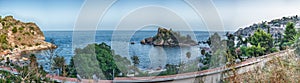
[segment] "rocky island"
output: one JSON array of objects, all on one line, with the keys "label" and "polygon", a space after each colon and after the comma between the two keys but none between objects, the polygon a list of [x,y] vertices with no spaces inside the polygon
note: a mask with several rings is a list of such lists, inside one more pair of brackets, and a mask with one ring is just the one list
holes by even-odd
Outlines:
[{"label": "rocky island", "polygon": [[155,36],[146,38],[140,41],[142,42],[139,43],[146,45],[146,44],[150,45],[159,46],[193,46],[197,45],[196,41],[192,40],[191,36],[190,35],[184,36],[180,36],[182,35],[178,32],[171,31],[173,30],[171,28],[170,30],[163,28],[159,27],[158,30],[157,34]]},{"label": "rocky island", "polygon": [[43,33],[40,29],[35,23],[29,22],[28,23],[22,22],[19,20],[14,19],[13,16],[7,16],[3,18],[0,17],[0,56],[5,56],[9,54],[16,55],[20,55],[21,52],[26,51],[40,50],[52,48],[56,48],[56,46],[52,44],[45,41],[45,38]]}]

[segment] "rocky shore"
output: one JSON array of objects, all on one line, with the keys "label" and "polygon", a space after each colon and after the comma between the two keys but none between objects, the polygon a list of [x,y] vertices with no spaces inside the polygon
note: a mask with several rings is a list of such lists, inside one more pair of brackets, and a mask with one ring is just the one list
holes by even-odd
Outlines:
[{"label": "rocky shore", "polygon": [[172,29],[169,30],[164,28],[159,27],[158,30],[157,34],[155,36],[146,38],[142,40],[141,41],[140,43],[145,45],[148,44],[146,45],[162,46],[193,46],[197,45],[197,42],[193,40],[192,39],[190,35],[185,36],[181,36],[179,32],[176,32],[172,31]]}]

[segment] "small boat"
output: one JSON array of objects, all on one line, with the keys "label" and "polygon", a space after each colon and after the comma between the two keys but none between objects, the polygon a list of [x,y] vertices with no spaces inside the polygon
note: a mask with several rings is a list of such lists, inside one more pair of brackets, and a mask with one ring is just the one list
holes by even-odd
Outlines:
[{"label": "small boat", "polygon": [[130,42],[130,44],[135,44],[135,42]]}]

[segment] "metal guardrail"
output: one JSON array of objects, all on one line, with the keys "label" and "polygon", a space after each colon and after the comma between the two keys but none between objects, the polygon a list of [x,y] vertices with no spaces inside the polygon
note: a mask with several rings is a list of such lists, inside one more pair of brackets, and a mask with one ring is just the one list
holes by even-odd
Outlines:
[{"label": "metal guardrail", "polygon": [[[116,80],[103,80],[103,82],[119,82],[123,83],[140,82],[162,82],[180,80],[192,78],[207,76],[216,74],[221,73],[232,70],[233,69],[232,67],[222,66],[223,67],[219,67],[211,69],[201,71],[185,73],[180,74],[163,76],[141,77],[118,77],[114,79]],[[288,49],[290,50],[285,50],[278,52],[269,54],[262,56],[251,58],[249,59],[234,65],[234,68],[242,68],[248,66],[254,65],[261,62],[266,62],[270,60],[274,57],[280,57],[289,52],[294,51],[294,49]],[[73,82],[77,82],[77,80],[73,80],[76,78],[71,78],[58,76],[54,77],[48,75],[48,77],[54,80],[61,81]],[[0,70],[4,70],[10,72],[14,74],[18,74],[18,72],[9,70],[8,68],[4,67],[0,67]],[[90,79],[84,79],[82,80],[88,81],[92,80]],[[99,81],[100,83],[102,82],[100,81]]]}]

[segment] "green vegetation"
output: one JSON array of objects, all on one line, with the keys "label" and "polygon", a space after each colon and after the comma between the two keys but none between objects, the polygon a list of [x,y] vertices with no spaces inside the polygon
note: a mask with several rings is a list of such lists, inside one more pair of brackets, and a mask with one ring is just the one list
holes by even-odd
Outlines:
[{"label": "green vegetation", "polygon": [[19,31],[23,31],[24,29],[23,25],[22,27],[19,27]]},{"label": "green vegetation", "polygon": [[0,34],[0,41],[1,45],[0,43],[1,47],[0,49],[3,48],[1,49],[5,49],[4,50],[9,48],[7,39],[7,35],[3,34]]},{"label": "green vegetation", "polygon": [[30,26],[30,28],[29,26],[30,30],[34,30],[34,27]]},{"label": "green vegetation", "polygon": [[253,45],[257,47],[261,47],[260,46],[265,49],[266,53],[262,53],[262,54],[271,53],[271,49],[273,48],[274,44],[273,45],[274,41],[273,43],[274,40],[271,35],[272,34],[267,33],[261,29],[259,29],[248,39],[251,41],[249,41],[251,45]]},{"label": "green vegetation", "polygon": [[[18,74],[16,75],[13,74],[13,73],[2,70],[0,72],[1,75],[5,77],[4,78],[0,78],[0,82],[3,83],[3,82],[10,83],[36,83],[51,82],[49,78],[46,78],[46,74],[47,74],[43,69],[43,67],[38,65],[37,61],[37,57],[36,59],[35,55],[31,54],[29,60],[30,58],[30,61],[29,65],[21,66],[8,62],[7,63],[6,67],[11,67],[15,69],[17,69]],[[9,58],[8,59],[9,61]]]},{"label": "green vegetation", "polygon": [[[209,45],[211,49],[212,53],[208,52],[204,52],[206,51],[203,49],[201,50],[201,54],[204,55],[204,58],[200,58],[199,62],[203,64],[203,66],[200,66],[200,70],[205,70],[205,69],[218,67],[225,64],[226,62],[226,53],[230,51],[225,50],[223,49],[227,49],[228,43],[231,43],[231,47],[235,47],[234,46],[234,44],[232,44],[233,35],[229,35],[229,33],[227,33],[228,39],[232,38],[230,39],[232,40],[221,40],[221,38],[219,34],[218,33],[214,33],[208,40],[207,42]],[[231,48],[233,49],[235,48]]]},{"label": "green vegetation", "polygon": [[[111,49],[112,48],[104,43],[100,43],[102,44],[90,44],[85,47],[86,48],[80,49],[81,48],[75,49],[75,51],[76,55],[73,57],[69,66],[68,69],[69,70],[73,71],[74,72],[69,72],[68,76],[77,76],[73,74],[79,73],[78,74],[82,77],[87,78],[92,78],[91,76],[95,74],[102,79],[113,79],[114,76],[118,76],[121,72],[121,70],[126,70],[118,68],[118,65],[121,65],[130,66],[130,62],[128,65],[128,61],[130,61],[126,58],[123,58],[118,55],[115,55]],[[125,63],[120,63],[118,62],[127,62]],[[81,63],[76,63],[76,62],[80,62]],[[118,61],[115,60],[117,59]]]},{"label": "green vegetation", "polygon": [[13,27],[12,32],[14,33],[18,32],[18,29],[15,27]]},{"label": "green vegetation", "polygon": [[284,32],[284,37],[279,46],[281,50],[286,49],[287,46],[291,46],[294,42],[296,40],[297,32],[295,28],[295,27],[294,23],[288,22],[286,26],[286,28]]},{"label": "green vegetation", "polygon": [[139,57],[135,55],[131,57],[131,60],[134,62],[131,62],[135,65],[133,66],[137,66],[140,62],[139,58],[137,58]]},{"label": "green vegetation", "polygon": [[7,44],[8,43],[7,40],[7,35],[3,34],[1,34],[0,37],[0,43],[3,44],[3,43]]},{"label": "green vegetation", "polygon": [[246,51],[246,56],[255,56],[255,57],[264,55],[266,50],[263,46],[262,48],[260,44],[256,45],[258,46],[252,46],[247,48]]},{"label": "green vegetation", "polygon": [[186,55],[187,58],[189,59],[191,56],[191,52],[187,52]]},{"label": "green vegetation", "polygon": [[19,77],[15,75],[14,75],[11,73],[7,71],[1,70],[0,71],[1,76],[2,76],[7,79],[0,78],[0,83],[10,83],[14,82],[19,83],[21,82],[21,77]]},{"label": "green vegetation", "polygon": [[179,72],[179,67],[181,66],[177,65],[166,64],[166,68],[165,66],[166,70],[167,71],[164,71],[159,74],[160,76],[165,75],[172,75],[180,73]]},{"label": "green vegetation", "polygon": [[57,69],[59,73],[58,75],[66,76],[67,75],[66,68],[65,60],[63,56],[57,56],[53,58],[54,63],[52,65],[53,70]]},{"label": "green vegetation", "polygon": [[183,36],[178,32],[171,31],[173,30],[171,28],[170,30],[163,28],[159,27],[158,30],[157,34],[155,36],[151,37],[149,37],[141,41],[141,44],[148,44],[156,46],[177,46],[182,45],[193,46],[198,44],[193,40],[192,39],[190,35],[184,36]]}]

